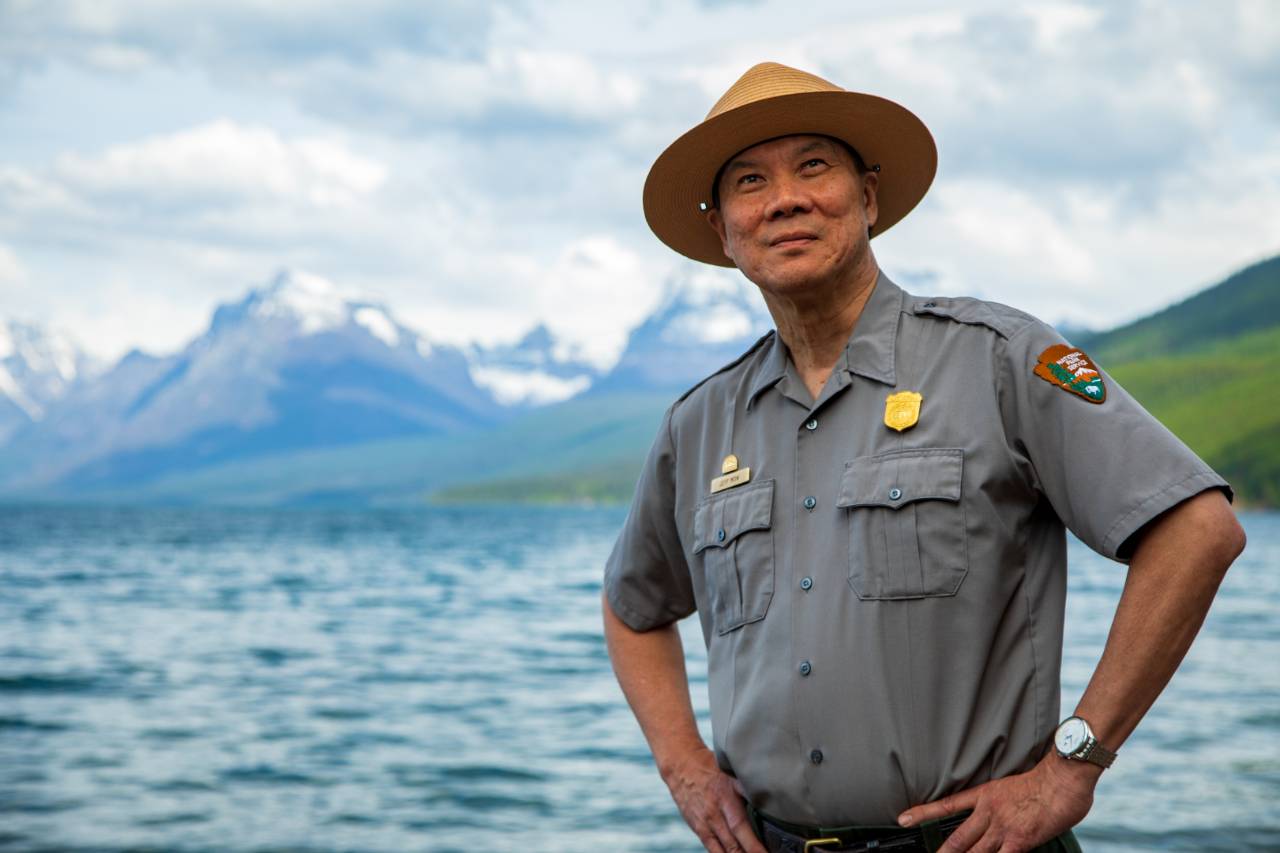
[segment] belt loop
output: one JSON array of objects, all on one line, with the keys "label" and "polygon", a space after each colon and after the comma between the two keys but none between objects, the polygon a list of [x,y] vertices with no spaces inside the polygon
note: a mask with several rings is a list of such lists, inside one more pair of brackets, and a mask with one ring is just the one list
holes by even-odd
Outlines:
[{"label": "belt loop", "polygon": [[938,822],[928,822],[920,825],[919,830],[921,831],[923,843],[928,853],[935,853],[942,845],[945,840]]},{"label": "belt loop", "polygon": [[763,824],[758,810],[752,804],[749,800],[745,801],[749,821],[753,831],[757,838],[763,844],[765,840]]}]

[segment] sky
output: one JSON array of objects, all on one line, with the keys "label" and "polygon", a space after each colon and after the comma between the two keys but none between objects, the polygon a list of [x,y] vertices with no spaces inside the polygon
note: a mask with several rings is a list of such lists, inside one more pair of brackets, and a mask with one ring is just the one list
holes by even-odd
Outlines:
[{"label": "sky", "polygon": [[207,326],[213,309],[291,268],[323,276],[351,295],[385,303],[399,319],[435,341],[510,342],[541,321],[605,365],[620,352],[626,335],[691,268],[647,231],[639,199],[647,169],[667,144],[695,124],[747,67],[764,60],[781,62],[904,104],[926,122],[938,144],[940,170],[918,209],[872,244],[883,270],[918,295],[973,295],[1011,304],[1054,322],[1105,329],[1158,309],[1280,250],[1280,8],[1271,0],[1190,3],[822,2],[530,2],[221,0],[217,2],[0,0],[0,315],[62,329],[93,355],[110,360],[135,347],[157,354],[175,351]]}]

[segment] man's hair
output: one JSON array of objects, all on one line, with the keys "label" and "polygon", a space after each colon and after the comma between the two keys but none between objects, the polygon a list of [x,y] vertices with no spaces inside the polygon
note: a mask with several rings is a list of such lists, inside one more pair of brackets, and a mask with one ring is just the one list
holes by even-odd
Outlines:
[{"label": "man's hair", "polygon": [[[821,137],[835,142],[849,154],[853,162],[856,173],[860,176],[867,174],[870,170],[866,165],[864,160],[854,147],[841,138],[822,134],[815,134]],[[720,200],[719,195],[719,185],[725,171],[736,155],[727,158],[717,172],[713,180],[712,189],[712,209],[718,209]],[[763,140],[761,144],[770,140]]]}]

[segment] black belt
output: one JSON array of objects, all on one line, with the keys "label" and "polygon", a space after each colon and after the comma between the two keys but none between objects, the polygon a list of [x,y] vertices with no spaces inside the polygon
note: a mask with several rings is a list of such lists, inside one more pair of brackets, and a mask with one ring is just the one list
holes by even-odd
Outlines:
[{"label": "black belt", "polygon": [[884,851],[888,853],[934,853],[946,838],[969,817],[970,812],[923,823],[911,829],[895,827],[860,827],[814,828],[782,821],[751,808],[751,815],[759,835],[769,853],[861,853],[865,851]]}]

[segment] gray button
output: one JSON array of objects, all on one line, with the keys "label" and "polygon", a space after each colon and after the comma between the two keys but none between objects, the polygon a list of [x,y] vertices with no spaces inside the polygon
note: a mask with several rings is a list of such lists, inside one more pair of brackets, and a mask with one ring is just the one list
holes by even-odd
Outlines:
[{"label": "gray button", "polygon": [[889,492],[889,499],[895,501],[901,498],[902,494],[901,489],[894,487]]},{"label": "gray button", "polygon": [[802,662],[799,666],[799,671],[802,676],[807,676],[811,673],[812,669],[811,663],[807,660]]},{"label": "gray button", "polygon": [[813,585],[813,581],[811,577],[806,576],[801,579],[799,583],[802,590],[808,591]]},{"label": "gray button", "polygon": [[811,431],[816,430],[818,423],[817,418],[811,418],[804,424],[805,428]]},{"label": "gray button", "polygon": [[809,757],[811,762],[816,765],[821,764],[824,757],[822,751],[818,749],[813,749],[810,753]]},{"label": "gray button", "polygon": [[806,509],[811,510],[815,508],[817,501],[814,496],[806,496],[803,501],[803,504]]},{"label": "gray button", "polygon": [[724,541],[726,537],[726,531],[722,528],[718,529],[716,535],[717,541]]}]

